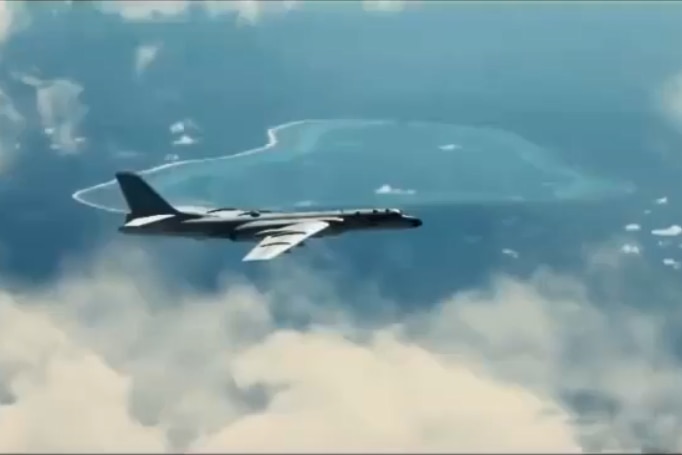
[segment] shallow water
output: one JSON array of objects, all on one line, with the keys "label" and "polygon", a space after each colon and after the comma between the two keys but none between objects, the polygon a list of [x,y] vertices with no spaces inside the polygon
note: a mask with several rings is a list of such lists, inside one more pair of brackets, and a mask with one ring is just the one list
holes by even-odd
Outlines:
[{"label": "shallow water", "polygon": [[[143,172],[150,183],[174,204],[191,205],[284,208],[301,207],[364,206],[425,206],[438,204],[570,201],[591,201],[627,195],[635,190],[632,184],[587,174],[562,163],[557,153],[532,143],[515,133],[491,128],[431,123],[370,120],[338,120],[307,120],[281,125],[268,130],[268,143],[260,148],[224,157],[169,163]],[[110,181],[73,194],[78,201],[103,209],[120,210],[124,208],[117,186]]]}]

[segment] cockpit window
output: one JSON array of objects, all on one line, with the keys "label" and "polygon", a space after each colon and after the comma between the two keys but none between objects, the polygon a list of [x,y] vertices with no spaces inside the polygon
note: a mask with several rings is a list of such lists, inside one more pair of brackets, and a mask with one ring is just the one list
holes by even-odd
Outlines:
[{"label": "cockpit window", "polygon": [[402,211],[398,209],[389,209],[389,212],[394,214],[401,215],[402,215]]}]

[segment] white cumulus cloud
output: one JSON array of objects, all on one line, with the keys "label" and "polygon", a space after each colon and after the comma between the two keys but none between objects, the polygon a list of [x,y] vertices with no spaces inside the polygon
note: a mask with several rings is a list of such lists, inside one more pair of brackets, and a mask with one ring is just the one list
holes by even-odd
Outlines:
[{"label": "white cumulus cloud", "polygon": [[513,249],[505,248],[501,250],[501,253],[507,256],[509,256],[516,259],[517,258],[519,257],[519,253]]},{"label": "white cumulus cloud", "polygon": [[146,44],[138,46],[135,52],[135,62],[134,64],[135,72],[138,76],[144,73],[144,72],[153,62],[156,58],[161,48],[161,45],[157,43],[153,44]]},{"label": "white cumulus cloud", "polygon": [[[109,251],[99,260],[74,269],[49,289],[0,292],[0,388],[12,399],[0,401],[0,451],[89,451],[290,452],[294,451],[577,452],[587,436],[599,448],[626,450],[637,446],[642,422],[662,440],[678,445],[682,416],[682,370],[668,359],[658,339],[657,320],[642,314],[607,315],[592,305],[579,283],[545,274],[527,283],[501,279],[488,291],[461,293],[394,323],[359,324],[350,312],[325,310],[337,305],[333,284],[307,270],[293,277],[274,278],[266,292],[233,277],[214,295],[175,290],[153,275],[154,264],[132,251],[125,252],[124,261]],[[580,422],[560,398],[568,390],[593,390],[616,402],[611,415],[595,415],[593,422]],[[296,329],[279,327],[275,315],[287,310],[311,317],[314,325]],[[369,296],[365,305],[380,305]]]},{"label": "white cumulus cloud", "polygon": [[129,20],[142,20],[180,14],[185,12],[189,6],[189,2],[182,0],[135,1],[131,0],[113,0],[109,1],[102,1],[97,4],[104,11],[117,13]]},{"label": "white cumulus cloud", "polygon": [[462,148],[461,145],[457,144],[444,144],[437,147],[441,150],[446,151],[450,151],[460,149]]},{"label": "white cumulus cloud", "polygon": [[[162,19],[185,14],[190,7],[202,8],[211,15],[236,14],[239,20],[245,23],[255,23],[264,16],[270,14],[284,13],[293,9],[304,8],[306,4],[325,4],[333,14],[333,7],[341,2],[332,1],[320,2],[316,1],[292,0],[267,1],[261,0],[233,0],[229,1],[219,0],[157,0],[153,1],[145,0],[105,0],[97,3],[105,11],[119,14],[126,19],[133,21],[142,21]],[[417,3],[417,0],[412,0],[408,2],[404,0],[362,0],[356,4],[367,12],[384,13],[399,12]],[[425,4],[429,2],[418,2]]]},{"label": "white cumulus cloud", "polygon": [[678,225],[672,225],[666,228],[654,229],[651,231],[652,235],[658,236],[671,237],[677,236],[682,234],[682,227]]},{"label": "white cumulus cloud", "polygon": [[152,1],[144,0],[107,0],[99,2],[100,7],[105,11],[117,13],[128,20],[141,21],[151,20],[180,15],[186,13],[190,6],[199,7],[214,15],[229,13],[237,15],[239,19],[248,22],[256,22],[262,14],[286,11],[296,6],[299,2],[290,0],[274,1],[242,0],[225,1],[219,0],[199,0],[195,1],[183,0],[156,0]]},{"label": "white cumulus cloud", "polygon": [[672,258],[664,258],[662,262],[663,264],[676,270],[680,269],[682,265],[680,262]]},{"label": "white cumulus cloud", "polygon": [[[368,11],[387,12],[398,12],[403,10],[407,6],[408,2],[405,0],[363,0],[363,8]],[[410,1],[414,3],[414,0]]]},{"label": "white cumulus cloud", "polygon": [[413,189],[404,189],[393,187],[388,184],[384,184],[375,190],[375,194],[388,195],[413,195],[417,192]]},{"label": "white cumulus cloud", "polygon": [[638,255],[641,253],[641,249],[638,245],[630,244],[625,244],[621,246],[621,252],[625,254],[634,255]]},{"label": "white cumulus cloud", "polygon": [[12,33],[27,25],[29,20],[28,16],[25,12],[22,2],[4,0],[0,0],[0,42],[4,42],[10,37]]},{"label": "white cumulus cloud", "polygon": [[186,146],[196,144],[197,140],[186,134],[182,134],[179,138],[175,139],[172,143],[172,145],[177,146]]},{"label": "white cumulus cloud", "polygon": [[85,138],[79,135],[81,124],[88,111],[87,107],[83,104],[80,98],[83,88],[80,84],[66,79],[42,80],[32,76],[19,74],[15,76],[27,85],[33,86],[36,90],[36,106],[45,132],[50,138],[52,148],[63,153],[74,153],[81,150],[85,142]]}]

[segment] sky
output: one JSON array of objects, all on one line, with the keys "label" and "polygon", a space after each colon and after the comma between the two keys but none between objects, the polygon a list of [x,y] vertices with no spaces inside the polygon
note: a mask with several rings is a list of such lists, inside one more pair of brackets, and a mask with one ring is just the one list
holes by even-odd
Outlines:
[{"label": "sky", "polygon": [[[367,451],[582,452],[598,450],[682,450],[682,366],[679,346],[682,246],[679,240],[682,211],[676,196],[682,165],[682,55],[680,51],[682,9],[674,2],[636,3],[308,2],[119,1],[115,2],[0,2],[0,203],[5,208],[0,230],[0,451],[215,452]],[[241,265],[242,247],[226,244],[121,238],[115,231],[122,217],[74,202],[73,191],[111,179],[117,169],[144,169],[172,160],[232,154],[265,144],[268,127],[308,118],[392,118],[504,129],[545,147],[579,169],[636,184],[636,195],[609,204],[415,208],[425,226],[407,234],[332,239],[263,266]]]}]

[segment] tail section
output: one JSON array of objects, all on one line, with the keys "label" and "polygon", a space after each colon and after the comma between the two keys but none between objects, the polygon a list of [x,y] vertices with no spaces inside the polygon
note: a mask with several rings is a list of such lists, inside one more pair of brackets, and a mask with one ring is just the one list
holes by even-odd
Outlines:
[{"label": "tail section", "polygon": [[148,216],[170,214],[178,214],[179,212],[164,199],[145,181],[138,175],[132,172],[118,172],[115,176],[125,199],[130,209],[130,215],[135,218]]}]

